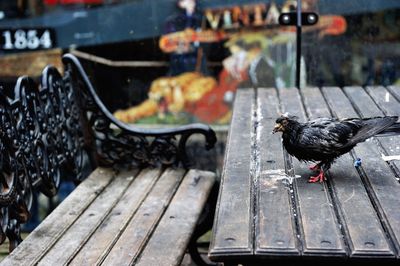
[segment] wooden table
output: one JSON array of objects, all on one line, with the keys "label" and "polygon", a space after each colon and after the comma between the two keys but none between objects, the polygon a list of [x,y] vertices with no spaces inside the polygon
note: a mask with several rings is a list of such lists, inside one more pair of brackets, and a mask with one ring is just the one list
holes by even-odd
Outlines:
[{"label": "wooden table", "polygon": [[[279,112],[288,112],[304,120],[325,116],[350,117],[359,116],[363,117],[387,115],[400,115],[400,87],[326,87],[322,88],[291,89],[277,90],[271,88],[265,89],[241,89],[236,93],[232,122],[230,127],[211,243],[208,255],[212,261],[229,264],[260,264],[277,259],[281,262],[304,261],[337,260],[343,263],[360,261],[364,262],[379,261],[380,265],[400,262],[400,160],[384,160],[384,155],[400,155],[400,136],[375,138],[358,145],[350,153],[339,158],[329,171],[326,183],[307,183],[308,177],[313,174],[307,165],[290,156],[283,150],[280,134],[271,134],[274,124]],[[362,158],[362,167],[354,167],[355,158]]]}]

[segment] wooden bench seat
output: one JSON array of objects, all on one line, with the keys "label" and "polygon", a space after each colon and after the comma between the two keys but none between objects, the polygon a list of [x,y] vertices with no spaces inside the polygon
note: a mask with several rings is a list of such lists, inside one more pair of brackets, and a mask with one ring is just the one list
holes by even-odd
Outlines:
[{"label": "wooden bench seat", "polygon": [[[207,150],[216,144],[216,133],[206,124],[192,124],[160,129],[145,129],[123,123],[115,119],[101,101],[78,59],[69,53],[62,57],[65,68],[63,76],[52,66],[45,67],[39,85],[29,77],[19,77],[13,95],[5,96],[0,89],[0,110],[2,117],[2,133],[0,137],[0,149],[3,155],[0,165],[0,203],[1,207],[0,232],[0,242],[4,243],[6,236],[10,241],[10,253],[0,265],[132,265],[179,265],[188,250],[194,261],[202,262],[196,246],[196,239],[211,229],[216,181],[215,173],[190,167],[191,160],[186,153],[188,139],[193,135],[204,135]],[[20,225],[28,221],[34,190],[50,197],[56,194],[62,178],[71,178],[79,185],[42,223],[22,241],[20,234]]]},{"label": "wooden bench seat", "polygon": [[107,168],[98,168],[84,181],[8,256],[2,261],[0,265],[95,265],[103,263],[105,265],[128,265],[133,263],[137,265],[179,265],[215,180],[215,174],[207,171],[176,169],[147,168],[142,170],[133,170],[117,173]]}]

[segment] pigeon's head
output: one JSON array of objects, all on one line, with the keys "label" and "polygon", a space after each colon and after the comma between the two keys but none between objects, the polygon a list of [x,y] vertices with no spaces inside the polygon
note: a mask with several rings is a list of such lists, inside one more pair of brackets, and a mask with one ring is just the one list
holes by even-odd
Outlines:
[{"label": "pigeon's head", "polygon": [[290,122],[298,120],[296,116],[289,115],[288,113],[284,113],[286,114],[282,114],[279,118],[276,119],[276,123],[272,132],[273,133],[279,132],[283,132],[287,129]]}]

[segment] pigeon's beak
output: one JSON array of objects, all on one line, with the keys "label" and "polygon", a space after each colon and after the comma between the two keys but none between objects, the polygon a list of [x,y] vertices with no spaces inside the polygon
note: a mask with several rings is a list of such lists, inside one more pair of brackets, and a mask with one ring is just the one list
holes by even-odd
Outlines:
[{"label": "pigeon's beak", "polygon": [[282,124],[278,123],[277,123],[274,128],[272,132],[273,134],[277,132],[282,131],[283,133],[283,128]]}]

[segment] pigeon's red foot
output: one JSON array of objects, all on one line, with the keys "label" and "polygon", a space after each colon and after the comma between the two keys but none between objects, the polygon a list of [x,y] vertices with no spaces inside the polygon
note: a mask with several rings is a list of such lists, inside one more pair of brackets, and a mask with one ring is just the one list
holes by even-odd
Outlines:
[{"label": "pigeon's red foot", "polygon": [[322,183],[323,182],[326,180],[325,176],[323,171],[321,170],[319,174],[317,176],[313,176],[309,178],[308,182],[310,183],[314,183],[318,182],[318,181]]},{"label": "pigeon's red foot", "polygon": [[320,170],[320,168],[319,164],[317,164],[309,166],[309,169],[313,171]]}]

